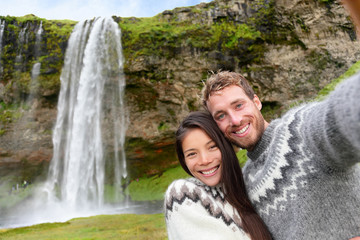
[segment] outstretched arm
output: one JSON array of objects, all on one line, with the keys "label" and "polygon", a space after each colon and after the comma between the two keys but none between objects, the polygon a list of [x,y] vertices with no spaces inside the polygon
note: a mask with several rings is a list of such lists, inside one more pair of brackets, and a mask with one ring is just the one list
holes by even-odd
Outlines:
[{"label": "outstretched arm", "polygon": [[360,74],[358,73],[338,85],[334,91],[323,101],[318,103],[310,104],[308,109],[304,112],[302,118],[305,124],[302,124],[300,129],[307,144],[317,154],[325,159],[331,159],[335,165],[344,167],[351,166],[360,160],[360,106],[359,102],[360,96]]}]

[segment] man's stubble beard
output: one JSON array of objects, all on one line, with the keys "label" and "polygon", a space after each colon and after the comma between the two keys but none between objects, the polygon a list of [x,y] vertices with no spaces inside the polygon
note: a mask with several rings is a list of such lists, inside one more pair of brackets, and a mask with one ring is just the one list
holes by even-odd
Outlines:
[{"label": "man's stubble beard", "polygon": [[228,140],[237,147],[242,149],[246,149],[248,151],[252,151],[260,140],[265,130],[265,121],[261,114],[260,112],[260,114],[258,124],[257,124],[258,126],[253,125],[254,128],[256,128],[251,130],[257,130],[257,133],[255,137],[251,142],[245,144],[240,143],[239,138],[232,138],[228,133],[226,134],[225,135]]}]

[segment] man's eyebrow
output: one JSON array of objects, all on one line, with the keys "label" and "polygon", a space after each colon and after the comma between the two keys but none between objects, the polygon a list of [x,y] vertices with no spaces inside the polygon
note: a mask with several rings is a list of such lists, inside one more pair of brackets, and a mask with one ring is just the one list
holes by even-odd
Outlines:
[{"label": "man's eyebrow", "polygon": [[221,113],[225,113],[224,112],[223,110],[219,110],[217,111],[213,114],[213,118],[215,118],[215,116]]}]

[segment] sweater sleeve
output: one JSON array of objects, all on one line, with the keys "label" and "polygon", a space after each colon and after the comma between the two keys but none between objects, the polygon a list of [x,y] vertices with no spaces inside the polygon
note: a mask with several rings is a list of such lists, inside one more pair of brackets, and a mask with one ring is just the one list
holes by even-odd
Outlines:
[{"label": "sweater sleeve", "polygon": [[206,197],[200,188],[194,184],[185,180],[177,180],[171,184],[165,194],[165,213],[168,236],[169,240],[208,240],[215,239],[219,240],[224,239],[249,239],[246,234],[233,224],[227,224],[220,218],[222,217],[211,216],[207,208],[201,203],[211,201],[210,199],[206,199]]},{"label": "sweater sleeve", "polygon": [[299,125],[299,131],[302,132],[305,142],[309,147],[313,153],[318,154],[319,158],[328,160],[330,165],[343,168],[349,167],[360,161],[360,105],[359,101],[360,97],[360,73],[354,75],[337,86],[335,90],[323,101],[306,106],[301,117],[304,123]]}]

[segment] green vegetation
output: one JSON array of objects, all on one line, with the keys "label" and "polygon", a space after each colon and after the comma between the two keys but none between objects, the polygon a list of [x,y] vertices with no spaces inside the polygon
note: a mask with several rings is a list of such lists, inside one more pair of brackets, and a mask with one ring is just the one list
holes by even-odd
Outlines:
[{"label": "green vegetation", "polygon": [[22,109],[19,104],[7,104],[3,102],[0,102],[0,136],[4,134],[6,131],[6,127],[8,124],[13,122],[21,118],[22,114]]},{"label": "green vegetation", "polygon": [[155,200],[159,200],[163,199],[165,191],[170,183],[176,179],[184,178],[188,178],[189,176],[182,168],[181,166],[177,166],[177,167],[169,169],[160,176],[155,176],[148,178],[141,178],[137,180],[131,182],[127,189],[128,193],[131,197],[132,200],[139,201]]},{"label": "green vegetation", "polygon": [[47,223],[26,227],[11,229],[0,229],[0,239],[8,240],[15,239],[40,240],[51,239],[55,240],[66,239],[120,239],[124,240],[137,239],[149,240],[156,239],[167,239],[167,235],[165,225],[165,220],[163,214],[142,215],[130,214],[125,214],[121,215],[102,215],[86,218],[78,218],[62,223]]},{"label": "green vegetation", "polygon": [[326,4],[330,4],[334,2],[336,0],[318,0],[318,1]]},{"label": "green vegetation", "polygon": [[168,21],[163,20],[157,16],[150,18],[125,18],[119,21],[119,25],[122,30],[122,39],[124,54],[128,64],[130,64],[137,58],[141,56],[164,57],[168,59],[173,58],[177,58],[181,52],[183,47],[192,48],[197,48],[203,51],[211,51],[215,50],[222,51],[233,51],[233,54],[241,52],[253,53],[255,57],[262,52],[258,48],[250,47],[256,40],[261,38],[261,33],[251,26],[244,24],[237,24],[232,21],[224,21],[211,25],[172,20]]},{"label": "green vegetation", "polygon": [[[130,53],[136,54],[136,56],[143,55],[155,55],[162,54],[161,50],[177,48],[184,45],[198,48],[207,49],[216,48],[220,40],[224,49],[235,49],[238,45],[238,39],[243,38],[253,40],[260,37],[260,32],[245,24],[236,24],[232,22],[223,22],[211,25],[191,24],[188,22],[167,22],[159,20],[156,16],[151,18],[124,18],[119,24],[123,34],[123,45],[129,47]],[[128,51],[125,46],[123,51]]]},{"label": "green vegetation", "polygon": [[239,160],[240,165],[242,168],[245,164],[247,160],[247,151],[244,149],[242,149],[238,151],[237,152],[236,154]]},{"label": "green vegetation", "polygon": [[[16,185],[14,185],[14,190],[12,189],[13,185],[10,184],[11,180],[7,181],[0,184],[0,210],[7,209],[9,209],[19,204],[32,194],[32,190],[34,190],[34,186],[30,185],[25,188],[20,184],[18,189],[16,191]],[[1,178],[2,181],[4,181],[4,178]]]},{"label": "green vegetation", "polygon": [[[10,99],[14,102],[19,102],[30,93],[31,72],[33,65],[37,62],[41,63],[40,75],[38,80],[39,84],[38,88],[43,92],[47,92],[47,95],[56,94],[60,87],[60,79],[59,79],[66,47],[68,39],[76,22],[68,20],[47,20],[36,16],[31,14],[21,17],[14,17],[8,16],[0,18],[5,20],[7,25],[4,30],[4,42],[0,61],[4,72],[0,72],[1,81],[5,84],[10,84],[16,87],[17,95],[14,99]],[[39,26],[42,21],[43,32],[39,50],[41,53],[39,58],[34,51],[36,39],[36,31]],[[20,41],[19,37],[20,32],[24,32],[24,39]]]},{"label": "green vegetation", "polygon": [[360,61],[359,61],[354,64],[343,74],[338,78],[334,80],[319,91],[317,97],[314,99],[319,100],[320,100],[324,98],[326,96],[332,91],[334,90],[337,85],[345,79],[353,75],[359,71],[360,69]]}]

